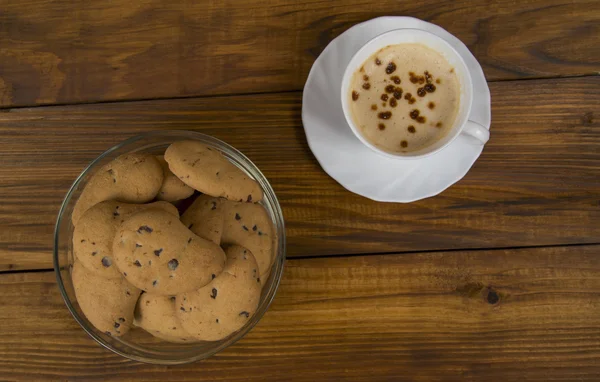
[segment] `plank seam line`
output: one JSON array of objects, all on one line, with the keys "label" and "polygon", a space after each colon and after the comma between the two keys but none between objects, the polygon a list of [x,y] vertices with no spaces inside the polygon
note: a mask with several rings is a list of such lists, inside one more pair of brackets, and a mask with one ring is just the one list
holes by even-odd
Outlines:
[{"label": "plank seam line", "polygon": [[[293,93],[301,93],[303,89],[286,90],[259,92],[233,93],[223,94],[201,95],[192,95],[168,97],[140,98],[135,98],[120,100],[108,100],[90,101],[44,104],[38,104],[11,106],[0,106],[0,112],[10,112],[11,110],[26,109],[33,109],[51,107],[78,106],[105,104],[112,104],[157,101],[175,100],[198,99],[251,96]],[[502,82],[548,80],[553,79],[564,80],[581,78],[586,77],[600,77],[600,73],[593,73],[576,75],[560,76],[543,76],[518,79],[509,79],[487,80],[488,83]]]},{"label": "plank seam line", "polygon": [[288,257],[286,260],[295,260],[316,259],[352,257],[371,256],[402,255],[408,255],[428,253],[442,253],[465,252],[495,251],[510,250],[540,249],[545,248],[575,247],[590,246],[596,246],[600,245],[600,242],[593,242],[591,243],[581,243],[559,244],[542,245],[522,246],[498,247],[465,248],[437,249],[430,250],[402,251],[372,252],[349,254],[312,255]]},{"label": "plank seam line", "polygon": [[[560,244],[550,245],[528,246],[505,247],[458,249],[444,249],[430,250],[410,251],[400,252],[396,251],[392,252],[363,253],[351,254],[338,254],[303,256],[288,257],[286,260],[291,261],[317,259],[339,258],[369,256],[375,256],[408,255],[428,253],[443,253],[466,252],[494,251],[511,250],[539,249],[548,248],[595,246],[600,246],[600,243],[575,243],[571,244]],[[8,274],[29,273],[34,273],[53,272],[54,268],[45,268],[41,269],[34,269],[28,270],[24,269],[16,270],[0,271],[0,275]]]}]

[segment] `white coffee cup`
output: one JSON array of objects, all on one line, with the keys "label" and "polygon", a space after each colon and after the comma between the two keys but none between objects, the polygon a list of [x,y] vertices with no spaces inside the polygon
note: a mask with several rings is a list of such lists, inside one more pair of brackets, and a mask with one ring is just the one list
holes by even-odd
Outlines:
[{"label": "white coffee cup", "polygon": [[[356,52],[347,66],[342,80],[341,91],[341,99],[343,111],[348,124],[357,138],[368,147],[378,153],[387,157],[413,159],[420,158],[436,153],[448,145],[461,134],[469,135],[476,142],[483,145],[489,140],[489,131],[483,126],[468,119],[470,114],[473,96],[473,85],[469,70],[458,52],[443,39],[429,32],[417,29],[399,29],[384,33],[372,39]],[[459,109],[453,125],[445,135],[434,143],[415,151],[403,153],[391,153],[383,150],[370,143],[362,134],[353,121],[349,103],[350,99],[350,87],[352,76],[363,64],[368,58],[381,49],[390,45],[396,45],[403,43],[414,43],[421,44],[443,55],[448,62],[454,69],[460,84],[460,96]]]}]

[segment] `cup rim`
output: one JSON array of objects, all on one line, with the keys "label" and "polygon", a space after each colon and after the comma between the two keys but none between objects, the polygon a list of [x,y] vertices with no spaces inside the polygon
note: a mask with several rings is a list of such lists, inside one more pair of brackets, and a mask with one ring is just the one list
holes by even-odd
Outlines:
[{"label": "cup rim", "polygon": [[[442,150],[452,143],[460,134],[468,120],[471,113],[473,95],[472,92],[472,80],[469,69],[458,51],[447,41],[443,38],[431,32],[422,29],[414,28],[399,28],[384,32],[374,37],[368,41],[359,49],[355,52],[349,61],[344,72],[340,88],[340,94],[343,113],[347,123],[354,135],[367,147],[376,153],[391,159],[408,160],[422,159],[432,155]],[[354,74],[355,60],[370,48],[371,54],[381,47],[374,48],[372,47],[379,40],[389,35],[399,33],[408,33],[425,35],[429,38],[436,40],[446,47],[452,53],[463,75],[465,83],[461,83],[462,87],[471,91],[464,92],[468,99],[460,100],[465,102],[464,119],[463,121],[456,120],[451,130],[447,132],[447,136],[451,136],[446,143],[435,149],[421,154],[401,153],[395,153],[386,151],[369,142],[362,134],[353,122],[349,108],[348,92],[349,88],[348,84],[350,77]]]}]

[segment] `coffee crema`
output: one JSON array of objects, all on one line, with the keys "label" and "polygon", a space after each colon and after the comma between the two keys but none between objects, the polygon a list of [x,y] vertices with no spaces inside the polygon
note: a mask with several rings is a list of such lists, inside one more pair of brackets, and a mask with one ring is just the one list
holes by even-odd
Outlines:
[{"label": "coffee crema", "polygon": [[375,146],[385,151],[393,153],[405,153],[419,150],[433,144],[445,136],[454,124],[460,105],[460,84],[454,69],[441,54],[421,44],[406,44],[388,45],[370,56],[352,76],[349,93],[351,115],[354,123],[364,137]]}]

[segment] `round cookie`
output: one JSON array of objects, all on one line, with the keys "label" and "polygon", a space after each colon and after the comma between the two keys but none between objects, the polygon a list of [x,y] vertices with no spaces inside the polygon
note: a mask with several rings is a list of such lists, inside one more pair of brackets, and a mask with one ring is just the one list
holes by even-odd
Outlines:
[{"label": "round cookie", "polygon": [[220,340],[235,332],[244,326],[255,312],[260,300],[261,286],[258,280],[257,264],[251,251],[239,246],[232,246],[226,249],[227,261],[224,271],[209,284],[197,290],[181,294],[176,296],[176,314],[184,330],[199,340],[212,341]]},{"label": "round cookie", "polygon": [[196,235],[184,226],[176,216],[159,209],[149,209],[133,215],[120,226],[113,242],[113,256],[117,266],[130,283],[143,290],[160,295],[174,295],[200,288],[210,282],[214,276],[220,274],[223,269],[225,261],[225,254],[219,246]]},{"label": "round cookie", "polygon": [[157,194],[163,183],[163,171],[160,164],[155,156],[148,154],[133,153],[122,155],[100,168],[91,178],[82,192],[72,212],[72,221],[74,226],[85,211],[99,202],[107,200],[116,200],[133,203],[145,203],[152,200]]},{"label": "round cookie", "polygon": [[181,222],[189,228],[193,232],[197,235],[218,245],[220,245],[223,227],[224,217],[224,205],[225,199],[217,198],[207,195],[200,195],[181,217]]},{"label": "round cookie", "polygon": [[168,164],[165,160],[163,155],[156,156],[163,170],[163,175],[164,179],[161,187],[156,197],[158,200],[162,200],[172,202],[188,198],[194,193],[194,189],[188,186],[170,171]]},{"label": "round cookie", "polygon": [[170,170],[185,183],[195,189],[205,194],[217,197],[223,197],[230,200],[252,202],[257,202],[263,199],[263,193],[258,183],[233,164],[218,151],[196,141],[180,141],[171,144],[167,149],[164,156],[169,165]]},{"label": "round cookie", "polygon": [[135,325],[142,328],[154,336],[169,342],[182,343],[197,341],[184,330],[175,314],[175,297],[163,296],[147,293],[142,293],[135,308],[134,319]]},{"label": "round cookie", "polygon": [[221,242],[223,244],[234,244],[242,246],[250,250],[254,255],[258,264],[261,280],[266,281],[270,273],[274,255],[274,247],[275,237],[273,223],[263,206],[259,204],[232,202],[225,201],[223,205],[223,210],[225,214]]},{"label": "round cookie", "polygon": [[114,336],[122,336],[128,332],[133,322],[134,311],[136,303],[141,291],[130,284],[122,277],[111,279],[104,278],[87,270],[79,261],[75,261],[72,270],[72,281],[79,306],[92,325],[101,331]]},{"label": "round cookie", "polygon": [[96,204],[83,213],[74,229],[73,236],[73,252],[75,256],[88,270],[105,278],[116,278],[122,276],[114,261],[112,254],[113,241],[119,225],[136,212],[150,208],[159,208],[178,217],[178,211],[174,206],[167,202],[162,201],[148,204],[131,204],[110,200]]}]

